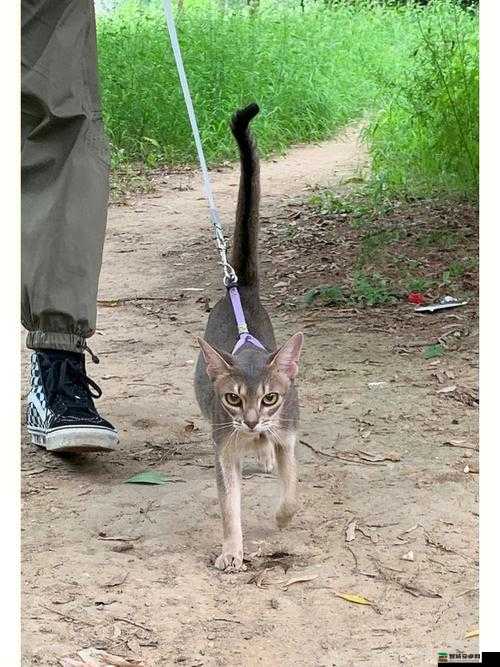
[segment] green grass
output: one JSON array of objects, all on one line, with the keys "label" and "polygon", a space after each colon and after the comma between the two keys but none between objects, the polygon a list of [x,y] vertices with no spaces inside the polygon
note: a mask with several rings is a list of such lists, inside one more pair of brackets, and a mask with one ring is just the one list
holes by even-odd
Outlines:
[{"label": "green grass", "polygon": [[354,275],[351,288],[329,285],[320,286],[308,291],[304,298],[306,304],[310,306],[319,304],[325,306],[341,305],[362,306],[373,307],[395,302],[399,297],[398,293],[389,287],[388,281],[378,273],[366,274],[358,270]]},{"label": "green grass", "polygon": [[[183,11],[177,13],[177,28],[208,162],[219,163],[236,155],[227,124],[234,109],[255,99],[263,109],[254,126],[263,155],[282,151],[293,143],[323,140],[353,121],[370,119],[366,134],[373,161],[373,186],[384,192],[422,193],[441,189],[472,197],[477,189],[478,67],[477,47],[478,17],[450,0],[434,0],[429,6],[372,0],[340,0],[331,3],[306,0],[303,12],[299,2],[262,0],[253,12],[242,2],[240,7],[222,12],[219,0],[185,0]],[[195,163],[196,156],[160,3],[125,2],[116,12],[98,17],[98,42],[104,117],[112,145],[114,166],[140,161],[149,166]]]},{"label": "green grass", "polygon": [[361,272],[356,272],[354,276],[351,300],[359,305],[376,306],[396,302],[398,295],[389,285],[389,281],[379,274],[375,273],[368,275]]},{"label": "green grass", "polygon": [[479,170],[479,77],[478,18],[475,12],[461,9],[453,2],[444,0],[432,4],[428,11],[415,13],[416,23],[415,48],[407,60],[405,73],[390,86],[382,109],[368,129],[367,135],[372,157],[373,181],[388,193],[407,194],[414,196],[456,195],[470,199],[477,199]]},{"label": "green grass", "polygon": [[[321,3],[308,3],[305,12],[301,12],[299,3],[262,4],[258,12],[252,13],[246,9],[222,13],[218,2],[187,3],[183,12],[177,13],[177,27],[187,73],[208,160],[218,162],[236,155],[228,127],[229,118],[236,108],[255,99],[263,111],[255,125],[261,151],[265,154],[283,150],[292,143],[318,140],[329,136],[376,105],[378,77],[393,78],[406,60],[403,39],[410,17],[397,10],[389,12],[395,19],[387,22],[388,10],[369,2],[360,2],[357,7],[344,3],[328,11]],[[98,20],[98,40],[105,123],[112,142],[114,161],[144,160],[151,164],[195,161],[194,147],[161,9],[143,8],[133,3],[127,3],[119,10]],[[382,48],[386,58],[379,58]]]}]

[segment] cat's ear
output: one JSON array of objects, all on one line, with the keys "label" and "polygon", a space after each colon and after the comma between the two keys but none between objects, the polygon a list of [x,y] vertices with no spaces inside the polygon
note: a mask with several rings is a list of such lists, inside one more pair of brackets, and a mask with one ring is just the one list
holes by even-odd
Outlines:
[{"label": "cat's ear", "polygon": [[198,336],[197,340],[200,346],[206,365],[206,372],[211,379],[215,379],[218,375],[229,373],[232,366],[232,356],[226,353],[217,350],[204,340]]},{"label": "cat's ear", "polygon": [[303,334],[300,332],[293,335],[280,349],[273,353],[267,365],[270,367],[278,368],[280,372],[282,372],[287,375],[290,380],[294,379],[298,373],[298,364],[303,343],[304,338]]}]

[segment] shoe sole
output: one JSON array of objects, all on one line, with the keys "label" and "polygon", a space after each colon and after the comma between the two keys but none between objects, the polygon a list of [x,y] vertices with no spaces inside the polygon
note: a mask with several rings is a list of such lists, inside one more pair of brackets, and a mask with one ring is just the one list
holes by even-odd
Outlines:
[{"label": "shoe sole", "polygon": [[67,427],[46,433],[28,428],[31,438],[32,443],[49,451],[61,453],[106,452],[115,450],[119,442],[118,434],[108,429],[93,427],[80,428],[78,427]]}]

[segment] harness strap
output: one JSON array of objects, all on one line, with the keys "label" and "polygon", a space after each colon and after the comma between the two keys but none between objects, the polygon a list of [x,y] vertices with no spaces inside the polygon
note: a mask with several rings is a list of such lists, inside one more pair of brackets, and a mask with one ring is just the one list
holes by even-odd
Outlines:
[{"label": "harness strap", "polygon": [[247,326],[239,292],[236,286],[228,287],[228,291],[231,302],[237,325],[239,337],[237,342],[232,352],[233,355],[246,344],[251,344],[258,348],[265,350],[266,349],[259,340],[249,333]]}]

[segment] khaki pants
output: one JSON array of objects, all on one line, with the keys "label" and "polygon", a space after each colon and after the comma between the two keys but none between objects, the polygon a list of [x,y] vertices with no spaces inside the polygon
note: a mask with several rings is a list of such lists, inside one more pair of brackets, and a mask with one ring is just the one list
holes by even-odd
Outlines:
[{"label": "khaki pants", "polygon": [[102,125],[97,70],[95,20],[92,0],[22,0],[22,243],[22,323],[28,331],[27,346],[34,349],[45,348],[80,351],[95,330],[97,292],[106,222],[108,195],[108,149]]}]

